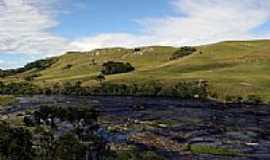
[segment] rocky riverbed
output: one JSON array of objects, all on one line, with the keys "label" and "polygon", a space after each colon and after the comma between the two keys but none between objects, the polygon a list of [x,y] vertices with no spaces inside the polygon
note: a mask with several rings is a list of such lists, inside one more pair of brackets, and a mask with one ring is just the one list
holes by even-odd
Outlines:
[{"label": "rocky riverbed", "polygon": [[98,132],[108,143],[112,150],[128,150],[135,147],[139,150],[148,150],[153,151],[166,159],[194,159],[198,160],[211,159],[233,159],[237,160],[252,159],[270,159],[270,106],[264,105],[238,105],[236,104],[226,105],[208,101],[204,102],[200,101],[180,100],[169,98],[129,97],[93,97],[43,96],[34,96],[32,97],[19,97],[17,103],[11,106],[4,107],[0,112],[2,119],[8,117],[15,116],[19,113],[22,113],[30,109],[35,109],[44,104],[55,105],[78,106],[95,106],[100,113],[98,122],[101,127]]}]

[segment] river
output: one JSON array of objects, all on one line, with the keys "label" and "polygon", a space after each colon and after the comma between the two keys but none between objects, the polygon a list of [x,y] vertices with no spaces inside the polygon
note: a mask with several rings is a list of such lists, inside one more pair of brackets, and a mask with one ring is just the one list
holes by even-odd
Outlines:
[{"label": "river", "polygon": [[[135,145],[142,149],[154,150],[169,159],[187,159],[191,157],[195,159],[270,159],[270,106],[264,105],[242,105],[236,104],[227,105],[209,101],[180,100],[172,98],[134,97],[98,97],[52,96],[33,96],[29,97],[18,97],[18,103],[0,111],[2,115],[13,115],[26,110],[30,108],[35,109],[42,105],[88,106],[95,107],[100,113],[98,122],[101,127],[99,130],[100,135],[110,143],[112,149],[117,150],[125,149],[127,145]],[[203,154],[191,154],[182,149],[187,145],[190,146],[213,146],[217,148],[225,148],[242,154],[236,154],[232,156],[225,155]]]}]

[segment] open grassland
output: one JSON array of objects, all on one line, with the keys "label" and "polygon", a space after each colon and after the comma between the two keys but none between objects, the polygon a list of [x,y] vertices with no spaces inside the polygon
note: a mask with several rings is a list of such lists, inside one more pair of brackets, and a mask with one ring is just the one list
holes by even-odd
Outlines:
[{"label": "open grassland", "polygon": [[[119,48],[103,49],[81,53],[69,53],[59,57],[57,62],[45,70],[37,72],[41,75],[33,81],[34,83],[44,85],[61,81],[81,81],[83,85],[90,86],[99,84],[93,79],[100,72],[102,64],[107,61],[118,61],[129,62],[137,69],[133,72],[106,76],[106,82],[119,83],[131,83],[129,82],[142,83],[152,81],[159,81],[167,85],[173,84],[182,80],[198,80],[200,79],[209,81],[209,92],[214,96],[220,99],[225,99],[227,95],[240,96],[245,96],[253,94],[262,97],[265,101],[270,101],[270,40],[260,40],[256,41],[229,41],[196,47],[197,51],[189,56],[175,60],[168,60],[177,49],[173,47],[159,47],[157,46],[141,48],[139,50]],[[28,72],[11,77],[7,80],[21,79],[22,76],[32,72]],[[94,60],[95,64],[91,64]]]}]

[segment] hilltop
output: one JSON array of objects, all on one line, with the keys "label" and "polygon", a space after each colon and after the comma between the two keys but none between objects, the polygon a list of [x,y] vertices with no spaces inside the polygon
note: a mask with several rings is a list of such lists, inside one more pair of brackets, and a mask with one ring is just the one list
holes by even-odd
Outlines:
[{"label": "hilltop", "polygon": [[2,79],[4,81],[23,81],[24,77],[35,74],[36,75],[32,81],[36,85],[44,85],[68,81],[72,82],[76,81],[80,81],[83,86],[94,86],[99,84],[94,77],[99,74],[104,63],[109,61],[128,62],[134,66],[135,70],[128,73],[115,74],[106,76],[106,82],[111,83],[129,83],[133,82],[140,83],[155,81],[159,81],[166,85],[175,84],[177,81],[202,80],[208,81],[210,95],[219,99],[225,99],[226,96],[245,96],[253,94],[259,96],[268,101],[270,100],[270,40],[258,40],[254,41],[228,41],[212,44],[200,46],[196,46],[196,51],[190,55],[175,59],[169,59],[179,48],[164,46],[154,46],[131,49],[121,48],[115,48],[99,49],[87,52],[69,52],[61,56],[52,58],[51,64],[42,66],[42,69],[38,69],[34,66],[15,74]]}]

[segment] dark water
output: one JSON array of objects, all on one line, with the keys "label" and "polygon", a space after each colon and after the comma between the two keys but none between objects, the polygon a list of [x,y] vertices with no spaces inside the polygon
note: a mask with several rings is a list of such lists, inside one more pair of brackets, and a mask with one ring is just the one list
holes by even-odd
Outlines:
[{"label": "dark water", "polygon": [[[1,115],[16,113],[31,108],[37,108],[41,105],[46,104],[52,105],[91,106],[100,111],[99,123],[101,127],[99,132],[110,144],[112,149],[119,150],[125,149],[130,145],[134,145],[143,150],[153,150],[169,159],[270,159],[270,106],[264,105],[226,105],[208,101],[207,102],[184,100],[180,100],[168,98],[127,97],[93,97],[45,96],[35,96],[33,97],[21,97],[18,104],[2,111]],[[217,148],[225,148],[242,154],[236,154],[233,156],[202,154],[193,154],[183,149],[187,144],[196,146],[213,146]]]}]

